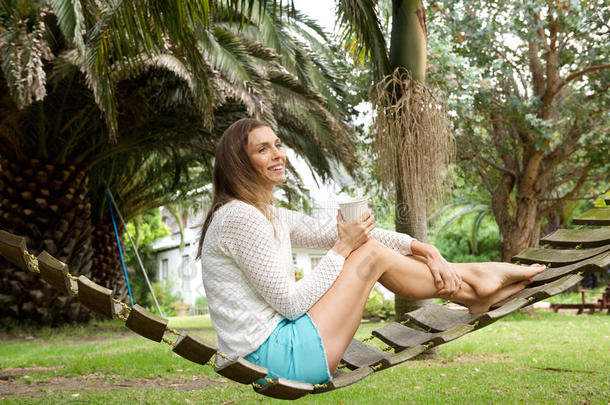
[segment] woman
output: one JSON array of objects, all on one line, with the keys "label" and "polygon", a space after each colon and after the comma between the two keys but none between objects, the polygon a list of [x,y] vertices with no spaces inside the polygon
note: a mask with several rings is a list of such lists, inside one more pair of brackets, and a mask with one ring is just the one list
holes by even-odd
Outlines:
[{"label": "woman", "polygon": [[[265,123],[254,119],[242,119],[229,127],[218,142],[213,177],[213,204],[203,225],[198,256],[202,257],[203,279],[212,322],[218,334],[219,350],[233,359],[241,356],[268,369],[270,378],[279,377],[316,384],[329,379],[358,328],[367,297],[377,281],[395,293],[410,299],[450,298],[467,306],[471,312],[484,312],[493,304],[523,289],[531,277],[544,270],[544,266],[525,267],[504,263],[447,263],[434,246],[415,240],[407,235],[375,228],[374,218],[369,209],[357,222],[346,223],[338,212],[336,223],[319,221],[300,213],[276,207],[272,194],[274,186],[286,181],[285,169],[286,157],[279,139]],[[292,268],[291,246],[330,249],[314,269],[296,283]]]}]

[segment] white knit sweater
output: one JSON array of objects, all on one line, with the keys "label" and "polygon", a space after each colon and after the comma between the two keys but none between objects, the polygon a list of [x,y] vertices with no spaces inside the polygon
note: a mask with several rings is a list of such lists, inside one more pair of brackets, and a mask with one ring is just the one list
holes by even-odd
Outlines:
[{"label": "white knit sweater", "polygon": [[[232,358],[246,355],[257,349],[267,338],[283,318],[295,319],[306,313],[333,283],[341,271],[345,260],[341,255],[331,250],[321,259],[317,266],[296,283],[293,269],[291,247],[331,249],[338,238],[336,220],[323,221],[315,219],[304,214],[282,208],[274,208],[274,221],[279,239],[275,239],[272,225],[262,213],[253,206],[238,200],[233,200],[216,211],[204,238],[202,254],[203,282],[207,298],[212,323],[217,333],[219,350]],[[410,254],[411,236],[381,229],[375,229],[370,236],[402,254]]]}]

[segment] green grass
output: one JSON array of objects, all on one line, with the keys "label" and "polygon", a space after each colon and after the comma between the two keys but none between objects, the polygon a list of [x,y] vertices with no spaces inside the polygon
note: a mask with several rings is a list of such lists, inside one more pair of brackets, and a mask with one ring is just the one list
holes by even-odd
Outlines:
[{"label": "green grass", "polygon": [[[366,404],[405,403],[439,404],[538,403],[608,404],[610,397],[610,318],[604,314],[578,316],[537,311],[533,316],[516,314],[440,347],[438,360],[429,361],[412,361],[400,366],[379,372],[352,386],[326,394],[310,395],[300,399],[300,403]],[[255,394],[251,388],[234,383],[215,374],[210,368],[191,363],[173,354],[168,345],[155,343],[135,335],[120,326],[120,322],[99,322],[95,326],[13,332],[8,336],[4,335],[0,347],[0,370],[29,367],[26,374],[0,384],[0,403],[55,403],[78,402],[106,404],[113,403],[223,404],[233,401],[237,403],[271,403],[276,401]],[[191,332],[209,341],[215,341],[215,336],[207,318],[193,319],[181,318],[169,320],[173,328],[197,327]],[[360,339],[369,336],[371,331],[384,325],[363,323],[357,334]],[[30,390],[25,396],[7,396],[19,387]],[[195,389],[185,389],[189,383],[195,383]]]},{"label": "green grass", "polygon": [[172,328],[179,329],[200,329],[213,330],[213,327],[210,318],[209,314],[205,315],[197,316],[187,316],[177,317],[179,316],[169,318],[168,326]]}]

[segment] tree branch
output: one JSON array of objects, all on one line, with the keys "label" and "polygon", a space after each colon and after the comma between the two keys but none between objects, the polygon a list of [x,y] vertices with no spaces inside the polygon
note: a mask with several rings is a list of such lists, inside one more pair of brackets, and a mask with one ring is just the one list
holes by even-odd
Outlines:
[{"label": "tree branch", "polygon": [[498,55],[502,57],[514,70],[517,74],[524,89],[525,93],[524,97],[527,99],[528,97],[527,86],[527,82],[526,82],[520,69],[509,59],[507,55],[498,48],[494,49]]},{"label": "tree branch", "polygon": [[545,209],[540,211],[537,215],[538,219],[542,219],[548,215],[554,210],[558,208],[565,200],[573,197],[578,192],[585,182],[587,180],[588,174],[591,168],[591,164],[590,163],[582,169],[582,173],[579,179],[573,189],[562,197],[556,200],[556,202],[552,204]]},{"label": "tree branch", "polygon": [[570,82],[579,77],[589,72],[601,70],[610,68],[610,64],[600,65],[590,66],[579,71],[573,73],[569,75],[563,80],[559,82],[554,91],[555,94],[565,85]]},{"label": "tree branch", "polygon": [[516,173],[512,170],[508,168],[501,166],[490,160],[484,157],[479,155],[480,156],[474,156],[479,159],[498,170],[511,175],[516,179]]},{"label": "tree branch", "polygon": [[544,30],[543,26],[540,23],[540,15],[537,13],[534,14],[534,18],[536,25],[536,32],[543,45],[544,49],[548,51],[550,50]]},{"label": "tree branch", "polygon": [[487,177],[482,171],[478,165],[475,165],[477,164],[473,162],[473,165],[475,169],[482,179],[486,187],[486,188],[490,193],[493,197],[494,191],[494,190],[489,181]]},{"label": "tree branch", "polygon": [[534,94],[541,98],[544,93],[544,79],[542,71],[542,67],[538,53],[538,47],[535,42],[530,40],[528,49],[529,53],[529,65],[533,80]]}]

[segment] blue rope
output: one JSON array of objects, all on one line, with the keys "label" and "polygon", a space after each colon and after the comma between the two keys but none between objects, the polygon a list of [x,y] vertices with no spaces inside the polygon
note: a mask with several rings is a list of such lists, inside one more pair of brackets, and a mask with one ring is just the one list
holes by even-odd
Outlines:
[{"label": "blue rope", "polygon": [[120,240],[116,223],[113,212],[111,200],[108,192],[106,192],[110,213],[115,233],[117,240],[118,248],[123,269],[125,277],[131,304],[131,307],[133,307],[134,303],[131,290],[127,273],[123,255]]}]

